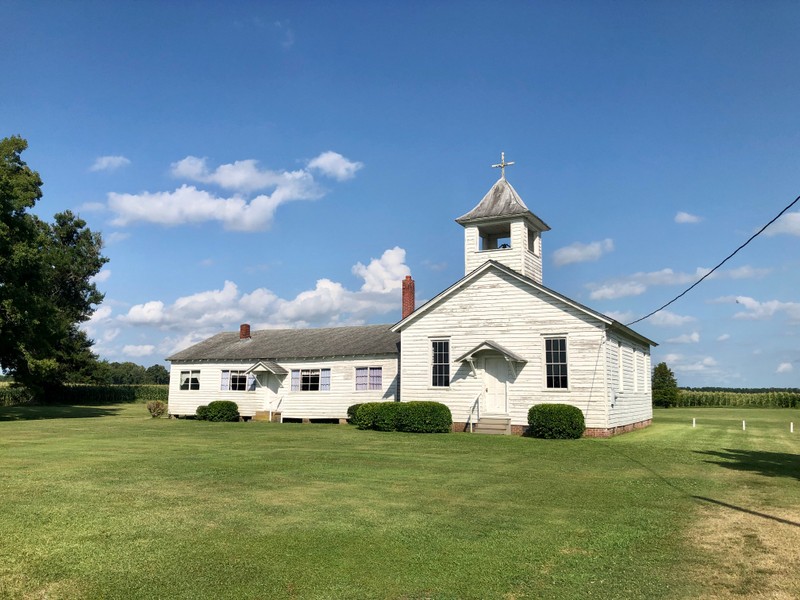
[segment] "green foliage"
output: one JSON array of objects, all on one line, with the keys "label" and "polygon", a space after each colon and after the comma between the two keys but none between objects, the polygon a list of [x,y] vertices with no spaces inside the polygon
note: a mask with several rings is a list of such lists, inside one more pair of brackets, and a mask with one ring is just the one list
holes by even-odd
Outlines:
[{"label": "green foliage", "polygon": [[379,403],[363,403],[358,406],[354,413],[353,424],[359,429],[365,430],[368,429],[374,429],[379,410]]},{"label": "green foliage", "polygon": [[539,404],[531,407],[528,413],[529,433],[532,437],[548,439],[577,439],[581,437],[585,429],[585,422],[583,412],[577,407],[564,404]]},{"label": "green foliage", "polygon": [[654,368],[652,376],[652,401],[654,406],[666,408],[676,406],[678,401],[678,388],[676,379],[672,371],[665,362],[661,362]]},{"label": "green foliage", "polygon": [[147,402],[146,406],[149,412],[153,418],[158,418],[164,415],[167,411],[167,403],[157,400]]},{"label": "green foliage", "polygon": [[201,405],[197,407],[195,415],[197,420],[207,420],[208,412],[208,405]]},{"label": "green foliage", "polygon": [[0,406],[11,406],[35,402],[39,404],[56,405],[105,405],[154,401],[168,402],[168,386],[164,385],[66,385],[50,389],[45,396],[36,396],[30,389],[20,386],[6,386],[0,387]]},{"label": "green foliage", "polygon": [[351,420],[359,429],[371,429],[381,431],[397,431],[423,433],[446,433],[451,431],[452,417],[449,409],[443,404],[436,402],[394,402],[390,401],[354,405]]},{"label": "green foliage", "polygon": [[793,408],[800,407],[800,391],[791,389],[783,390],[768,390],[750,393],[718,390],[714,391],[702,391],[686,389],[681,389],[678,393],[675,405],[681,407],[746,407]]},{"label": "green foliage", "polygon": [[348,423],[354,424],[355,415],[359,407],[362,406],[362,403],[357,403],[348,407],[347,412]]},{"label": "green foliage", "polygon": [[16,406],[34,403],[34,396],[28,389],[20,386],[14,386],[4,385],[0,387],[0,406]]},{"label": "green foliage", "polygon": [[450,409],[442,403],[430,401],[414,401],[406,403],[402,403],[403,409],[398,418],[398,430],[406,432],[425,433],[449,433],[452,429],[452,415]]},{"label": "green foliage", "polygon": [[20,383],[39,396],[69,379],[71,373],[79,372],[96,358],[91,351],[91,342],[79,327],[79,323],[86,321],[103,298],[90,278],[98,273],[107,259],[101,255],[102,241],[100,235],[86,228],[86,223],[69,211],[56,214],[51,225],[30,212],[42,195],[40,176],[22,161],[21,156],[28,143],[17,135],[0,140],[0,283],[0,369],[7,371]]},{"label": "green foliage", "polygon": [[71,374],[70,383],[81,383],[115,385],[137,385],[146,384],[167,385],[169,381],[169,372],[163,365],[153,365],[147,368],[129,361],[123,362],[110,362],[103,360],[91,363],[79,372]]},{"label": "green foliage", "polygon": [[[197,414],[199,419],[217,422],[231,422],[238,421],[240,417],[237,404],[232,401],[213,401],[204,407],[198,407]],[[204,408],[201,416],[200,408]]]}]

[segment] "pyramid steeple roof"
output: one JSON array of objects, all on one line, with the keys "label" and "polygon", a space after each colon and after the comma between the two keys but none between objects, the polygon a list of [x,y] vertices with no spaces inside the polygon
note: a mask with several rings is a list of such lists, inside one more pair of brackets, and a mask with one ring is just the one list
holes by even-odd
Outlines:
[{"label": "pyramid steeple roof", "polygon": [[505,178],[501,177],[492,187],[478,204],[469,212],[456,219],[457,224],[466,225],[512,218],[524,218],[531,226],[540,231],[549,231],[550,227],[529,210],[516,191]]}]

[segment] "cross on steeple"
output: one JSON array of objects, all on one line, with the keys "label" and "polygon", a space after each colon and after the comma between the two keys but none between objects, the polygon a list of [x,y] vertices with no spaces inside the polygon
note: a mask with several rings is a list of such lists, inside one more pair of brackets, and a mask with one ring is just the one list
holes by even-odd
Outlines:
[{"label": "cross on steeple", "polygon": [[501,178],[505,180],[505,167],[516,164],[513,162],[506,162],[505,159],[504,152],[501,152],[501,163],[492,165],[493,168],[501,168]]}]

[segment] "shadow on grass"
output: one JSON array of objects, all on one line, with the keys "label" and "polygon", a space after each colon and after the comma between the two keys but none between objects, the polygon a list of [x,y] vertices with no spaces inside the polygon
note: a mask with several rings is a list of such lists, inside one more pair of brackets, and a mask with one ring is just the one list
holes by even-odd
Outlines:
[{"label": "shadow on grass", "polygon": [[112,407],[90,406],[56,405],[49,406],[22,406],[4,407],[0,408],[0,421],[38,420],[45,419],[84,418],[110,416],[117,415],[120,409]]},{"label": "shadow on grass", "polygon": [[695,451],[695,453],[716,458],[720,460],[705,460],[704,462],[720,466],[724,468],[751,472],[770,477],[788,477],[800,480],[800,457],[796,454],[734,449],[723,449],[719,450]]},{"label": "shadow on grass", "polygon": [[[666,478],[649,465],[623,452],[618,448],[607,445],[605,447],[633,463],[638,465],[656,477],[663,483],[682,495],[698,501],[712,504],[791,526],[800,527],[800,523],[772,515],[707,497],[691,494],[680,486]],[[765,452],[754,452],[724,449],[723,451],[694,451],[699,454],[721,455],[725,453],[742,454],[753,454],[772,455],[783,457],[789,465],[789,474],[781,473],[781,475],[792,476],[790,472],[795,471],[796,476],[798,456],[789,454]],[[718,463],[714,461],[703,461],[712,464],[719,464],[731,468],[729,463]]]}]

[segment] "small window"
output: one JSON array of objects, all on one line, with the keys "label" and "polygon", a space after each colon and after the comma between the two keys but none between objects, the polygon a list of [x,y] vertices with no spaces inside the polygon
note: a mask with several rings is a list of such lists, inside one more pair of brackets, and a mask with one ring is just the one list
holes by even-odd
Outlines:
[{"label": "small window", "polygon": [[432,386],[437,387],[449,387],[450,373],[449,344],[449,340],[432,340]]},{"label": "small window", "polygon": [[539,235],[535,230],[528,229],[527,232],[528,247],[528,251],[538,256],[539,254],[538,244],[539,242]]},{"label": "small window", "polygon": [[479,251],[505,249],[511,248],[511,232],[509,223],[495,225],[482,227],[479,230]]},{"label": "small window", "polygon": [[373,390],[382,390],[382,367],[360,367],[356,369],[356,391]]},{"label": "small window", "polygon": [[200,370],[193,370],[191,371],[180,371],[180,390],[200,390],[199,380]]},{"label": "small window", "polygon": [[330,391],[330,369],[301,369],[299,370],[292,370],[291,391]]},{"label": "small window", "polygon": [[546,387],[549,389],[566,389],[568,385],[567,350],[566,338],[545,338]]},{"label": "small window", "polygon": [[221,373],[221,391],[255,391],[256,378],[253,373],[247,373],[243,370],[223,370]]}]

